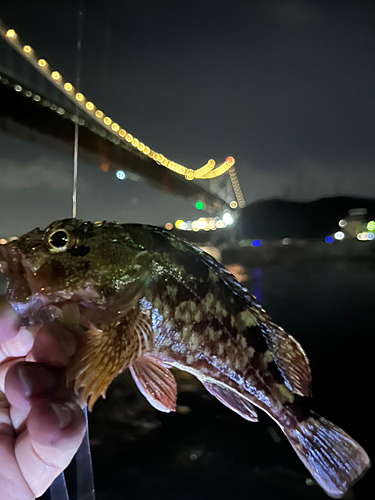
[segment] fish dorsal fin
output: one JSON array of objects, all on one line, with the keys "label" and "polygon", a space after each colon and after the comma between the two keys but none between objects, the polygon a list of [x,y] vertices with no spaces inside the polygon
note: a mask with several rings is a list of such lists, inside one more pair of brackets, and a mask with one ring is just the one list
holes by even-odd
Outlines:
[{"label": "fish dorsal fin", "polygon": [[311,397],[311,374],[309,362],[301,346],[292,336],[287,333],[280,327],[270,321],[266,321],[259,324],[272,356],[284,380],[286,385],[293,393],[307,397]]},{"label": "fish dorsal fin", "polygon": [[164,367],[160,361],[150,356],[144,356],[135,360],[129,367],[133,378],[138,388],[152,406],[158,410],[164,412],[168,412],[175,411],[177,395],[177,385],[174,377],[170,370]]},{"label": "fish dorsal fin", "polygon": [[251,403],[242,395],[236,391],[211,382],[210,383],[202,382],[203,385],[209,393],[219,400],[223,404],[240,415],[240,416],[249,421],[256,422],[258,421],[257,413],[255,409]]}]

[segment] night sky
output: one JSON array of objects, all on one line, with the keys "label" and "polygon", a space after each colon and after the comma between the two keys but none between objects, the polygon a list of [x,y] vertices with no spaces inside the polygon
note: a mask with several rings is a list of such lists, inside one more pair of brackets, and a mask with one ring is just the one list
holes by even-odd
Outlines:
[{"label": "night sky", "polygon": [[[290,0],[174,1],[67,0],[59,2],[48,0],[0,0],[0,17],[70,82],[75,82],[76,74],[78,17],[79,5],[83,3],[83,22],[81,91],[115,121],[153,149],[190,168],[199,168],[211,157],[219,164],[229,155],[235,156],[237,171],[247,203],[275,196],[303,200],[338,194],[374,197],[375,179],[374,163],[375,1]],[[0,133],[0,237],[7,237],[71,215],[71,182],[72,158]],[[120,181],[81,161],[79,168],[78,218],[159,224],[198,216],[198,212],[184,201],[153,189],[140,182]],[[9,50],[1,42],[0,65],[10,61]]]}]

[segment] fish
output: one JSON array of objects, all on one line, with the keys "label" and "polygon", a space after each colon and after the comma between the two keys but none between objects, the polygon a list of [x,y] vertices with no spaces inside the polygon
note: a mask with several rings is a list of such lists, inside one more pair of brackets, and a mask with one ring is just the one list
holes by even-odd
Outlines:
[{"label": "fish", "polygon": [[17,312],[22,326],[51,321],[63,321],[64,310],[74,308],[78,348],[67,371],[67,380],[87,403],[90,412],[99,397],[105,397],[108,386],[119,373],[129,368],[137,387],[153,407],[164,412],[176,411],[177,385],[170,368],[176,368],[194,375],[211,395],[249,422],[258,421],[258,410],[264,411],[278,424],[301,460],[317,483],[333,498],[340,498],[370,468],[370,459],[362,447],[344,431],[312,410],[311,373],[309,362],[301,345],[281,327],[275,324],[255,298],[229,271],[208,254],[181,238],[159,227],[102,221],[98,222],[64,219],[52,223],[44,230],[36,228],[18,239],[0,246],[1,268],[8,278],[7,299]]}]

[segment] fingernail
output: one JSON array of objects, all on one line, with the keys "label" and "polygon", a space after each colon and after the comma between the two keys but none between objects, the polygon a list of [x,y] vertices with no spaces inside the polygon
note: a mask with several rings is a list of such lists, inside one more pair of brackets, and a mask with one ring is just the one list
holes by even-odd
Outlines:
[{"label": "fingernail", "polygon": [[70,425],[73,420],[74,416],[73,412],[68,403],[64,404],[49,402],[51,408],[57,418],[58,427],[62,430],[66,428]]},{"label": "fingernail", "polygon": [[18,375],[24,391],[26,397],[29,397],[38,393],[41,393],[50,389],[51,389],[55,382],[53,375],[46,369],[42,367],[29,365],[27,366],[20,366],[18,369]]}]

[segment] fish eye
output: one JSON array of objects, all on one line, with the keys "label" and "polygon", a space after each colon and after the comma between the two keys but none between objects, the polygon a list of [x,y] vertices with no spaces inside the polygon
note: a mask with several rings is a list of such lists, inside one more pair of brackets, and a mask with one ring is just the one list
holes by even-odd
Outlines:
[{"label": "fish eye", "polygon": [[73,239],[70,235],[68,231],[60,228],[49,233],[48,238],[48,243],[49,249],[53,252],[63,252],[70,248],[74,244]]}]

